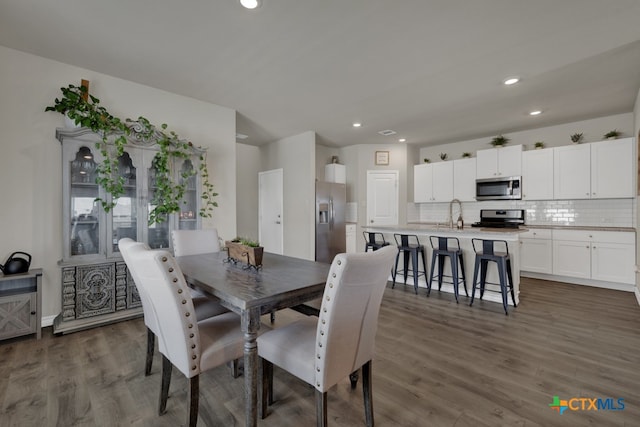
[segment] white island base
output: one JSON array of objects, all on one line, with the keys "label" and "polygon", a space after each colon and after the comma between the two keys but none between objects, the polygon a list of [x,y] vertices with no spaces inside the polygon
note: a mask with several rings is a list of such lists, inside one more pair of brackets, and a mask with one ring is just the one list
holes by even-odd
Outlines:
[{"label": "white island base", "polygon": [[[460,303],[470,302],[475,262],[475,253],[472,246],[472,239],[482,239],[503,240],[507,242],[511,261],[514,291],[516,301],[519,305],[519,285],[520,281],[519,250],[519,236],[527,229],[466,228],[459,230],[446,227],[427,224],[411,224],[404,226],[367,226],[362,228],[366,232],[378,232],[383,233],[387,241],[395,246],[394,234],[416,234],[426,250],[427,271],[426,275],[429,276],[431,268],[432,247],[429,241],[429,236],[451,237],[458,237],[463,254],[465,275],[469,298],[465,298],[464,289],[461,282],[459,288],[459,299]],[[499,285],[493,285],[488,283],[499,283],[496,264],[490,261],[488,268],[487,279],[483,301],[492,301],[502,304],[502,298]],[[405,284],[403,274],[399,273],[396,277],[396,288],[407,285],[411,288],[406,290],[413,292],[414,279],[409,275]],[[442,282],[441,292],[454,293],[452,284]],[[451,276],[451,263],[446,260],[444,271],[445,275]],[[419,288],[427,288],[427,283],[424,277],[420,276],[418,283]],[[431,289],[431,295],[438,292],[437,274]],[[475,294],[474,306],[479,302],[479,289]],[[403,269],[402,253],[398,262],[398,268]],[[508,299],[509,305],[513,305],[510,295]],[[451,281],[450,277],[445,277],[444,280]],[[419,271],[423,268],[420,260]],[[410,274],[412,269],[410,261],[409,266]],[[424,295],[423,291],[418,294]],[[393,280],[390,275],[389,280]]]}]

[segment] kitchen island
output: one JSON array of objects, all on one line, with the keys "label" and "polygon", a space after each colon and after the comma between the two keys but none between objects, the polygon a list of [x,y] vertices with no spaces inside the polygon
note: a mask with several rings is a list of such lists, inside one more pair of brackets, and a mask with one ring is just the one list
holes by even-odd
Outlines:
[{"label": "kitchen island", "polygon": [[[378,232],[383,233],[387,241],[395,246],[394,234],[412,234],[417,235],[421,244],[426,248],[427,270],[427,277],[430,273],[432,250],[428,236],[453,237],[458,238],[463,252],[465,276],[470,301],[472,286],[475,258],[475,254],[472,244],[472,238],[483,239],[502,240],[506,241],[511,258],[513,281],[516,302],[519,303],[520,261],[519,257],[520,247],[520,234],[526,232],[527,228],[483,228],[467,227],[459,229],[432,223],[412,223],[407,225],[395,226],[368,226],[362,227],[365,232]],[[485,290],[495,290],[499,292],[485,292],[483,301],[492,301],[502,303],[498,285],[491,285],[487,283]],[[494,263],[489,263],[487,282],[499,283],[497,269]],[[398,274],[396,278],[396,289],[400,283],[400,286],[409,285],[413,293],[413,278],[409,276],[405,284],[403,275]],[[453,286],[449,283],[443,283],[441,291],[453,293]],[[438,293],[437,278],[431,289],[431,296]],[[426,288],[426,279],[420,275],[419,282],[419,287]],[[445,262],[445,275],[451,275],[450,262]],[[461,302],[465,302],[463,286],[460,290]],[[480,296],[477,291],[475,306]],[[399,259],[400,266],[403,259]],[[509,304],[513,304],[510,297]]]}]

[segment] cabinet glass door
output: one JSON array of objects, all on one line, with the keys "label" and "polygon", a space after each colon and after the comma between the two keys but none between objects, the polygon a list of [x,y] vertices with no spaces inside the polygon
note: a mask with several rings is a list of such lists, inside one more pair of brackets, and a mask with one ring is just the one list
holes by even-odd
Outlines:
[{"label": "cabinet glass door", "polygon": [[[152,249],[163,248],[169,248],[169,233],[170,225],[168,216],[164,214],[162,222],[156,222],[148,225],[148,244]],[[156,177],[156,168],[155,166],[157,155],[152,162],[151,166],[148,171],[148,192],[147,215],[147,221],[149,221],[149,214],[155,207],[153,202],[157,188]]]},{"label": "cabinet glass door", "polygon": [[95,199],[99,197],[99,186],[95,182],[97,165],[94,160],[94,156],[90,148],[82,145],[76,153],[75,157],[70,163],[70,216],[71,220],[69,237],[70,239],[70,256],[98,254],[100,251],[100,228],[98,212],[98,205]]},{"label": "cabinet glass door", "polygon": [[137,241],[137,202],[138,198],[137,181],[137,173],[129,153],[126,152],[118,158],[118,165],[117,169],[118,175],[124,179],[124,192],[118,199],[115,206],[113,207],[111,216],[112,220],[112,252],[119,252],[118,245],[118,241],[123,238],[130,238]]},{"label": "cabinet glass door", "polygon": [[185,159],[179,167],[178,172],[180,174],[179,178],[181,182],[185,187],[185,191],[179,214],[179,229],[194,230],[198,228],[198,222],[197,185],[194,165],[191,159]]}]

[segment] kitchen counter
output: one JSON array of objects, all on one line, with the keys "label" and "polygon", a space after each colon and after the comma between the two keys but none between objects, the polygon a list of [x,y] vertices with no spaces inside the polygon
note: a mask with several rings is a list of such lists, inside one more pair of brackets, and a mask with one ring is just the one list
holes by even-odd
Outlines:
[{"label": "kitchen counter", "polygon": [[[525,228],[479,228],[467,226],[462,229],[450,228],[446,225],[434,223],[411,223],[406,225],[394,226],[365,226],[361,228],[367,232],[379,232],[384,234],[387,241],[395,244],[393,233],[416,234],[426,249],[427,269],[431,270],[431,263],[432,249],[429,240],[429,236],[454,237],[459,238],[460,246],[463,252],[466,281],[470,297],[471,293],[475,261],[475,254],[472,244],[472,238],[483,239],[506,240],[511,258],[514,290],[517,304],[519,300],[520,264],[520,252],[519,235],[529,230]],[[485,292],[483,301],[502,302],[499,286],[487,283],[486,290],[498,290],[498,292]],[[487,276],[487,282],[495,283],[499,282],[495,263],[490,263]],[[453,293],[453,285],[443,283],[441,291]],[[419,280],[419,287],[427,288],[425,279],[421,276]],[[413,278],[407,277],[407,291],[412,288]],[[450,263],[445,262],[445,275],[450,275]],[[435,286],[432,286],[431,296],[438,293],[437,280]],[[464,290],[460,288],[461,303],[465,303]],[[403,278],[398,275],[395,282],[403,285]],[[477,290],[474,308],[478,303],[479,294]],[[508,304],[512,304],[510,297]]]},{"label": "kitchen counter", "polygon": [[630,232],[634,232],[637,230],[633,227],[618,227],[596,226],[584,226],[562,225],[528,225],[524,226],[529,229],[551,229],[574,230],[601,231],[607,231]]}]

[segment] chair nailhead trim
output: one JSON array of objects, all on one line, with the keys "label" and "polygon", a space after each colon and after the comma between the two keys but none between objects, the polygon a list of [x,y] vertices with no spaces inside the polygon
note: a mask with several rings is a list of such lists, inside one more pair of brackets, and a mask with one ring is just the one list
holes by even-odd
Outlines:
[{"label": "chair nailhead trim", "polygon": [[194,349],[195,349],[196,345],[194,344],[192,344],[191,348]]},{"label": "chair nailhead trim", "polygon": [[327,296],[326,299],[328,301],[330,301],[331,297],[330,299],[330,296]]},{"label": "chair nailhead trim", "polygon": [[171,266],[168,271],[170,272],[170,273],[174,271],[174,270]]},{"label": "chair nailhead trim", "polygon": [[322,320],[322,324],[325,324],[326,322],[323,318]]},{"label": "chair nailhead trim", "polygon": [[326,307],[325,309],[324,307],[323,312],[325,312],[326,314],[327,310]]},{"label": "chair nailhead trim", "polygon": [[337,263],[337,265],[341,265],[341,260],[338,260]]},{"label": "chair nailhead trim", "polygon": [[166,259],[168,258],[163,256],[162,258],[162,262],[167,262],[168,259]]},{"label": "chair nailhead trim", "polygon": [[196,365],[192,366],[192,370],[196,370],[198,368],[195,366]]},{"label": "chair nailhead trim", "polygon": [[189,328],[193,328],[193,324],[189,324],[188,327]]},{"label": "chair nailhead trim", "polygon": [[194,360],[198,357],[196,355],[192,355],[192,360]]},{"label": "chair nailhead trim", "polygon": [[193,338],[194,336],[194,335],[192,332],[189,336],[191,337],[189,338]]},{"label": "chair nailhead trim", "polygon": [[178,278],[173,278],[173,283],[177,283],[178,282]]},{"label": "chair nailhead trim", "polygon": [[181,294],[183,293],[183,290],[182,289],[178,289],[178,293]]},{"label": "chair nailhead trim", "polygon": [[324,332],[322,329],[320,332],[321,336],[324,336]]},{"label": "chair nailhead trim", "polygon": [[317,372],[320,372],[321,371],[319,367],[317,368]]},{"label": "chair nailhead trim", "polygon": [[186,304],[187,301],[186,300],[182,300],[182,304]]},{"label": "chair nailhead trim", "polygon": [[188,313],[187,311],[185,314],[186,317],[189,317],[190,315],[189,311]]},{"label": "chair nailhead trim", "polygon": [[322,343],[321,342],[318,344],[320,348],[321,346],[322,348]]},{"label": "chair nailhead trim", "polygon": [[335,278],[336,277],[336,273],[332,273],[332,277]]},{"label": "chair nailhead trim", "polygon": [[330,283],[329,286],[331,288],[333,288],[333,283]]}]

